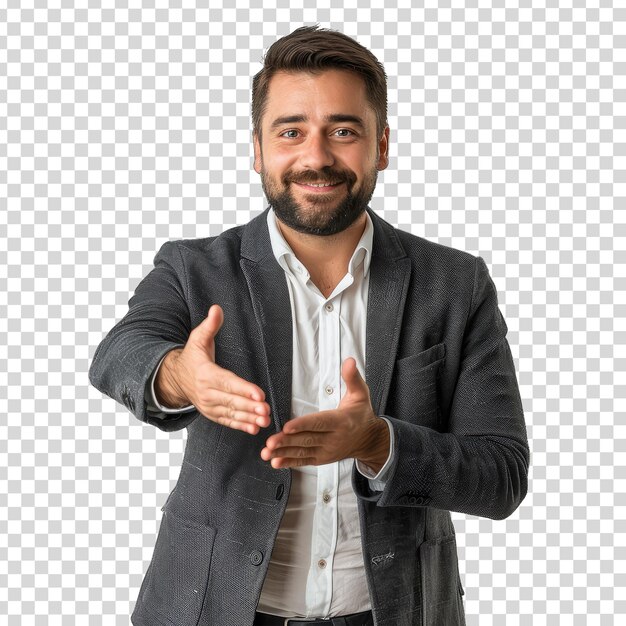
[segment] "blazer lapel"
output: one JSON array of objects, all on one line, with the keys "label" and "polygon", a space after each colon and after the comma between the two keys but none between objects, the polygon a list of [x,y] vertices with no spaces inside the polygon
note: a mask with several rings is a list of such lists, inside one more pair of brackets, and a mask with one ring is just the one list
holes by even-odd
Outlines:
[{"label": "blazer lapel", "polygon": [[366,329],[366,381],[369,387],[372,406],[376,414],[381,414],[386,404],[397,352],[403,314],[411,273],[411,264],[393,227],[368,208],[374,227],[373,247],[370,268],[370,277]]},{"label": "blazer lapel", "polygon": [[270,404],[276,429],[280,430],[291,414],[292,364],[292,323],[291,306],[286,278],[273,253],[267,225],[268,208],[244,227],[242,234],[240,266],[247,282],[257,326],[263,347],[267,368],[269,395],[266,399]]}]

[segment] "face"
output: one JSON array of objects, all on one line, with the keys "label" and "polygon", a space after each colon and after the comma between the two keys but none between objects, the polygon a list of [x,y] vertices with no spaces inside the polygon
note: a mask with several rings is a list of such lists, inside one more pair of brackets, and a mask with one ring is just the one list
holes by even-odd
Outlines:
[{"label": "face", "polygon": [[375,114],[365,95],[365,84],[359,76],[349,71],[331,69],[316,75],[304,72],[275,74],[270,81],[265,112],[262,121],[262,140],[254,133],[254,168],[260,175],[264,192],[278,219],[297,232],[321,236],[333,235],[346,229],[362,215],[374,191],[378,172],[388,166],[388,126],[381,137],[377,137]]}]

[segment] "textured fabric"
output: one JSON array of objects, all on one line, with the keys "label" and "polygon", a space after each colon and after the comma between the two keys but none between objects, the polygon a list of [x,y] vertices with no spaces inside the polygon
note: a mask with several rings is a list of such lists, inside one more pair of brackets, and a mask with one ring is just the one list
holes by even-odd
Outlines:
[{"label": "textured fabric", "polygon": [[[286,510],[281,522],[258,607],[260,611],[287,617],[331,616],[355,613],[371,608],[363,565],[357,502],[350,480],[352,461],[348,460],[320,467],[293,468],[292,482]],[[364,376],[365,324],[373,230],[371,218],[366,213],[366,227],[348,264],[348,273],[327,299],[311,281],[308,271],[299,261],[280,231],[272,208],[266,215],[273,255],[285,272],[290,298],[293,330],[292,397],[291,416],[296,417],[307,413],[336,407],[345,392],[340,375],[340,363],[349,356],[355,357],[360,372]],[[393,431],[388,419],[384,418],[390,429],[390,452],[388,460],[377,474],[356,461],[357,470],[367,476],[372,489],[382,491],[393,451]],[[194,409],[193,405],[177,409],[170,409],[159,404],[154,391],[154,382],[161,362],[152,376],[147,394],[148,410],[172,414]],[[328,395],[324,388],[332,382],[338,393]]]},{"label": "textured fabric", "polygon": [[[133,624],[251,626],[290,487],[291,471],[273,469],[258,456],[269,433],[282,427],[281,416],[289,416],[291,396],[292,325],[285,273],[272,255],[265,212],[247,224],[229,230],[217,237],[164,243],[155,258],[155,268],[141,281],[129,303],[129,310],[98,346],[89,373],[92,385],[125,406],[139,419],[163,430],[189,429],[180,477],[165,506],[162,526],[172,513],[165,532],[159,535],[153,558],[142,584],[132,618]],[[374,228],[367,313],[366,378],[375,412],[391,420],[396,444],[384,491],[371,491],[368,480],[354,470],[351,478],[357,494],[364,561],[375,625],[406,626],[464,623],[454,530],[449,511],[502,519],[514,512],[526,494],[529,451],[521,401],[504,321],[497,304],[497,292],[483,259],[396,229],[368,209]],[[167,350],[185,343],[190,331],[202,321],[212,303],[220,303],[226,318],[216,340],[217,363],[265,389],[275,423],[255,437],[220,426],[190,411],[167,421],[146,412],[145,392],[151,373]],[[201,528],[211,548],[208,558],[184,557],[186,527]],[[159,580],[164,561],[175,558],[186,575]],[[204,601],[188,602],[189,580]],[[175,622],[167,617],[170,605],[182,607]]]}]

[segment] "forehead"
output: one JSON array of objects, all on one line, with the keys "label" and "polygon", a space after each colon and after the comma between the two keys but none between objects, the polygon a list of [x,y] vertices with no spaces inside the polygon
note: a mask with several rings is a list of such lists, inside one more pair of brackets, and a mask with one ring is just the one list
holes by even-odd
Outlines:
[{"label": "forehead", "polygon": [[364,120],[366,125],[375,124],[375,115],[367,99],[365,84],[362,78],[354,72],[343,70],[329,69],[319,73],[301,72],[277,72],[270,81],[263,125],[268,126],[279,117],[300,116],[313,120],[339,114],[357,116]]}]

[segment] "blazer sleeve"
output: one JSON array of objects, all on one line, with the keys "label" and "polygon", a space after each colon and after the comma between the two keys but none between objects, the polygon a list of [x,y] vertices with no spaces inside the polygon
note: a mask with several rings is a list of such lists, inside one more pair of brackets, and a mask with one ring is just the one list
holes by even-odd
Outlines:
[{"label": "blazer sleeve", "polygon": [[190,315],[184,288],[186,284],[183,261],[177,242],[165,242],[154,258],[154,267],[139,284],[129,302],[128,312],[109,332],[96,349],[89,371],[89,382],[100,391],[126,407],[140,420],[154,425],[161,430],[168,431],[181,430],[198,416],[198,411],[191,411],[181,414],[166,414],[160,411],[148,410],[146,399],[146,390],[150,383],[151,376],[165,354],[175,348],[184,346],[191,331]]},{"label": "blazer sleeve", "polygon": [[353,472],[353,485],[358,496],[382,506],[426,506],[496,519],[504,519],[514,512],[526,495],[529,460],[530,456],[522,405],[512,356],[506,335],[508,329],[498,306],[496,289],[483,259],[477,256],[475,263],[473,294],[464,334],[459,373],[450,408],[448,432],[442,432],[388,416],[395,434],[395,451],[384,490],[379,492],[372,491],[364,478]]}]

